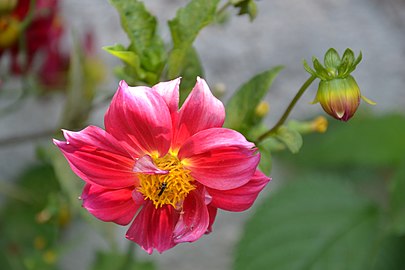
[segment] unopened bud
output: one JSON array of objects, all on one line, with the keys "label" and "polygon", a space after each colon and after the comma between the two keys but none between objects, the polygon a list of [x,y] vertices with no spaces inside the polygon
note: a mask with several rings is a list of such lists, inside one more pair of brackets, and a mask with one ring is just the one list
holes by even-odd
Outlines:
[{"label": "unopened bud", "polygon": [[333,47],[326,52],[324,59],[324,67],[317,58],[313,58],[313,63],[314,69],[311,69],[304,60],[304,67],[310,74],[321,79],[316,96],[313,103],[320,103],[325,112],[338,120],[347,121],[354,115],[360,103],[361,98],[369,104],[375,105],[375,103],[361,95],[360,90],[354,78],[350,75],[362,58],[362,54],[360,53],[356,60],[354,54],[349,48],[344,53],[342,59]]},{"label": "unopened bud", "polygon": [[262,118],[268,114],[269,110],[269,106],[268,102],[262,100],[256,107],[255,110],[255,114],[260,118]]}]

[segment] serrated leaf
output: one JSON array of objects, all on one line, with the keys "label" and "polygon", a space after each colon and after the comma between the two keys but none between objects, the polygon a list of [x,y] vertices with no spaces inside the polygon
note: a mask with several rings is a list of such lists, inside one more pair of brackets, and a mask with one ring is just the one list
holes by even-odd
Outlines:
[{"label": "serrated leaf", "polygon": [[245,232],[237,247],[236,258],[234,266],[236,270],[249,269],[306,270],[342,270],[370,270],[370,259],[374,253],[374,248],[379,238],[378,234],[380,213],[372,202],[359,196],[341,182],[316,175],[308,175],[306,179],[302,178],[283,188],[273,195],[260,206],[246,225]]},{"label": "serrated leaf", "polygon": [[269,90],[275,78],[282,69],[281,65],[256,75],[247,82],[241,86],[231,98],[226,106],[226,118],[224,126],[239,131],[246,134],[252,126],[256,124],[255,121],[255,110],[257,106]]},{"label": "serrated leaf", "polygon": [[301,134],[297,131],[293,129],[289,128],[285,126],[281,126],[277,131],[274,137],[282,142],[283,142],[292,153],[298,153],[303,144],[303,140]]},{"label": "serrated leaf", "polygon": [[310,134],[306,136],[305,143],[302,148],[299,155],[292,156],[288,155],[288,160],[298,165],[319,170],[321,168],[327,169],[336,168],[344,168],[346,169],[355,167],[374,168],[392,168],[400,165],[405,156],[405,146],[404,142],[405,134],[405,117],[398,115],[388,115],[376,117],[366,117],[359,115],[346,123],[334,121],[330,122],[328,129],[328,136],[320,134]]},{"label": "serrated leaf", "polygon": [[405,156],[404,161],[398,168],[394,176],[391,180],[389,188],[390,208],[390,225],[394,233],[404,236],[405,234],[405,174]]},{"label": "serrated leaf", "polygon": [[169,79],[175,78],[181,74],[187,60],[186,57],[188,52],[199,32],[214,20],[217,7],[219,0],[191,0],[185,7],[181,8],[177,11],[176,16],[173,20],[169,21],[169,25],[173,42],[173,48],[169,55],[168,64],[168,75]]},{"label": "serrated leaf", "polygon": [[130,1],[124,0],[110,0],[119,13],[121,18],[121,23],[130,40],[130,45],[128,50],[134,52],[140,60],[141,66],[145,70],[156,73],[156,78],[158,78],[163,67],[165,59],[165,51],[164,44],[157,32],[157,21],[155,17],[148,12],[143,3],[143,2],[135,0]]}]

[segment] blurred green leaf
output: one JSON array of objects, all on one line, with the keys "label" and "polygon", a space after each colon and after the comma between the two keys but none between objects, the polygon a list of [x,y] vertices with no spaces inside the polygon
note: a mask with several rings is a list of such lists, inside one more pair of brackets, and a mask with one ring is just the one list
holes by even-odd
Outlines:
[{"label": "blurred green leaf", "polygon": [[192,45],[199,32],[206,26],[214,21],[216,11],[219,0],[191,0],[185,7],[181,8],[177,11],[176,16],[173,20],[169,21],[169,25],[173,42],[173,48],[169,55],[168,64],[168,76],[170,80],[182,74],[182,71],[186,69],[187,56]]},{"label": "blurred green leaf", "polygon": [[[157,32],[157,19],[147,11],[143,3],[143,2],[135,0],[130,1],[124,0],[110,0],[119,13],[121,18],[121,23],[130,40],[130,46],[128,47],[128,51],[133,52],[136,57],[132,56],[129,60],[140,61],[140,66],[143,70],[148,71],[156,76],[150,77],[149,75],[147,83],[152,84],[156,83],[160,76],[166,58],[164,44]],[[136,62],[132,64],[125,61],[128,64],[134,66],[139,66]]]},{"label": "blurred green leaf", "polygon": [[317,175],[309,175],[281,189],[278,193],[274,194],[260,206],[247,224],[243,237],[237,247],[236,254],[235,269],[257,269],[298,270],[307,269],[332,270],[351,269],[355,270],[370,269],[371,262],[379,236],[378,232],[380,215],[378,208],[370,201],[357,195],[347,186],[340,181],[336,181]]},{"label": "blurred green leaf", "polygon": [[381,240],[381,241],[376,254],[371,258],[370,258],[373,262],[373,267],[369,270],[403,270],[405,263],[405,256],[404,258],[405,250],[405,237],[398,237],[388,236]]},{"label": "blurred green leaf", "polygon": [[267,140],[266,140],[261,143],[258,146],[260,153],[261,157],[259,167],[260,170],[267,175],[270,175],[272,167],[272,163],[271,146],[271,141]]},{"label": "blurred green leaf", "polygon": [[397,171],[392,179],[391,178],[389,189],[390,206],[391,222],[392,230],[396,233],[400,235],[405,235],[405,158],[404,161]]},{"label": "blurred green leaf", "polygon": [[[60,205],[53,199],[59,197],[60,188],[55,176],[53,169],[50,165],[44,164],[39,164],[24,171],[16,181],[16,186],[23,191],[22,194],[29,194],[29,196],[23,200],[8,198],[1,207],[0,212],[0,261],[1,269],[34,269],[56,269],[56,242],[58,238],[60,230]],[[52,213],[48,210],[52,208]]]},{"label": "blurred green leaf", "polygon": [[303,144],[303,140],[301,134],[297,131],[291,128],[285,126],[281,126],[281,127],[277,129],[277,131],[275,135],[275,138],[279,140],[286,145],[289,150],[293,153],[298,153]]},{"label": "blurred green leaf", "polygon": [[398,115],[389,115],[374,117],[357,115],[356,117],[347,122],[330,121],[327,134],[311,134],[306,136],[305,143],[300,151],[300,155],[292,156],[288,156],[289,162],[293,162],[297,165],[315,169],[345,168],[345,169],[357,167],[382,168],[389,168],[398,167],[405,158],[405,117]]},{"label": "blurred green leaf", "polygon": [[241,132],[241,133],[246,134],[252,126],[257,124],[257,118],[255,115],[255,110],[257,106],[269,90],[275,78],[282,69],[281,65],[256,75],[240,87],[232,97],[226,106],[226,115],[227,115],[224,126]]},{"label": "blurred green leaf", "polygon": [[191,91],[196,82],[197,75],[198,76],[203,77],[204,75],[203,67],[202,66],[197,52],[194,47],[191,46],[188,51],[187,54],[185,61],[185,66],[188,67],[184,69],[182,73],[182,80],[180,86],[180,104],[178,105],[181,105],[187,97]]},{"label": "blurred green leaf", "polygon": [[148,262],[138,261],[130,257],[131,261],[127,261],[128,257],[124,254],[109,252],[98,252],[94,263],[91,269],[94,270],[119,270],[123,269],[128,270],[152,270],[156,269],[153,262]]},{"label": "blurred green leaf", "polygon": [[239,10],[238,15],[242,15],[246,14],[249,15],[250,21],[252,21],[256,18],[257,14],[257,7],[255,2],[253,1],[255,0],[234,0],[230,2],[236,7],[240,9]]}]

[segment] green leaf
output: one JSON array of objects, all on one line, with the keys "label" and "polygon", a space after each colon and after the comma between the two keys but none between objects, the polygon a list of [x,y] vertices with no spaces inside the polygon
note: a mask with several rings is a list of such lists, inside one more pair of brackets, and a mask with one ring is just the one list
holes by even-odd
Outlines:
[{"label": "green leaf", "polygon": [[176,16],[173,20],[169,21],[169,25],[173,42],[173,48],[169,55],[168,64],[168,75],[169,79],[179,76],[186,67],[187,57],[189,50],[198,34],[203,28],[213,22],[219,0],[191,0],[185,7],[181,8],[177,11]]},{"label": "green leaf", "polygon": [[191,91],[195,84],[197,76],[204,77],[204,71],[200,61],[199,55],[198,54],[194,47],[190,47],[186,55],[185,64],[186,68],[182,71],[182,78],[180,86],[180,106],[185,100]]},{"label": "green leaf", "polygon": [[381,240],[381,244],[378,247],[379,249],[376,255],[371,258],[373,262],[373,266],[370,270],[404,270],[405,260],[404,253],[405,255],[405,237],[398,237],[388,236]]},{"label": "green leaf", "polygon": [[375,117],[358,115],[348,122],[331,121],[328,130],[327,135],[321,134],[310,134],[306,136],[305,143],[300,151],[300,155],[291,156],[289,154],[287,159],[297,165],[318,170],[322,168],[326,170],[333,168],[347,169],[356,167],[373,168],[391,168],[400,166],[404,158],[405,148],[404,140],[405,136],[405,117],[398,115],[388,115]]},{"label": "green leaf", "polygon": [[370,259],[374,253],[378,235],[380,213],[374,204],[368,200],[357,195],[351,189],[340,182],[317,175],[308,175],[308,177],[303,177],[280,190],[275,194],[271,194],[269,199],[264,202],[248,222],[243,236],[237,247],[236,258],[234,266],[236,270],[253,269],[300,270],[304,269],[313,270],[342,270],[366,270],[370,269]]},{"label": "green leaf", "polygon": [[131,44],[128,50],[134,52],[140,60],[141,65],[143,69],[153,72],[159,75],[163,67],[165,59],[165,51],[164,44],[157,32],[158,28],[156,18],[148,12],[143,3],[143,2],[135,0],[130,1],[124,0],[110,0],[119,13],[121,18],[121,23],[130,40]]},{"label": "green leaf", "polygon": [[258,145],[259,150],[261,159],[260,158],[259,168],[261,171],[267,175],[269,175],[271,174],[272,166],[272,161],[271,146],[271,142],[270,138],[266,140],[265,140]]},{"label": "green leaf", "polygon": [[289,128],[285,126],[283,126],[278,129],[276,135],[275,133],[275,138],[276,138],[285,144],[289,150],[293,153],[298,153],[303,144],[303,140],[301,134],[297,131],[293,129]]},{"label": "green leaf", "polygon": [[127,255],[111,252],[97,252],[95,261],[91,269],[96,270],[119,270],[123,269],[130,270],[152,270],[156,269],[153,262],[149,262],[139,261],[132,258],[131,257],[129,262]]},{"label": "green leaf", "polygon": [[395,174],[390,183],[389,189],[390,207],[391,227],[394,233],[401,235],[405,235],[405,175],[405,156],[404,161]]},{"label": "green leaf", "polygon": [[241,132],[246,134],[252,126],[256,124],[255,110],[257,106],[264,97],[270,88],[275,78],[282,69],[281,65],[271,69],[257,75],[241,86],[231,98],[226,106],[226,118],[224,126]]},{"label": "green leaf", "polygon": [[253,1],[255,0],[244,0],[240,1],[231,1],[232,4],[239,9],[238,15],[242,15],[247,14],[249,15],[250,21],[252,21],[256,18],[257,14],[257,7],[255,2]]},{"label": "green leaf", "polygon": [[132,51],[128,51],[124,46],[120,44],[115,44],[117,45],[103,47],[104,50],[120,59],[121,60],[125,63],[133,68],[134,68],[136,75],[141,79],[145,79],[146,75],[146,73],[141,67],[141,63],[140,59],[136,53]]},{"label": "green leaf", "polygon": [[317,75],[320,79],[325,80],[329,79],[330,77],[329,73],[328,72],[319,61],[318,59],[314,57],[313,60],[313,65]]}]

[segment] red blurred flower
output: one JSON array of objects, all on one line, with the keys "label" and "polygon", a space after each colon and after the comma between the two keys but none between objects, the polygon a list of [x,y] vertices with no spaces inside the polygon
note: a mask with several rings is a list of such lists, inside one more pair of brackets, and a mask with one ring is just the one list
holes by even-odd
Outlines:
[{"label": "red blurred flower", "polygon": [[246,140],[243,135],[233,130],[222,128],[225,116],[225,111],[222,103],[214,97],[203,79],[198,78],[195,87],[179,111],[178,108],[180,79],[160,83],[151,88],[147,87],[130,87],[122,80],[105,116],[105,130],[92,125],[79,132],[64,131],[65,141],[53,140],[63,153],[74,172],[86,182],[81,198],[86,209],[96,217],[104,221],[111,221],[121,225],[126,225],[133,221],[125,237],[137,243],[146,251],[151,254],[155,248],[160,253],[182,242],[192,242],[197,240],[205,233],[210,233],[218,208],[233,211],[247,210],[270,179],[257,169],[260,157],[254,144]]},{"label": "red blurred flower", "polygon": [[[7,42],[0,43],[0,55],[9,50],[11,57],[11,72],[14,74],[21,74],[31,70],[34,61],[38,55],[42,57],[37,73],[40,80],[46,86],[57,86],[61,85],[68,68],[69,62],[69,55],[61,51],[61,38],[64,31],[59,11],[58,0],[36,0],[32,11],[30,11],[30,0],[19,0],[14,10],[10,13],[0,17],[0,36],[5,35]],[[20,41],[23,41],[25,62],[21,64],[21,53],[22,53]]]}]

